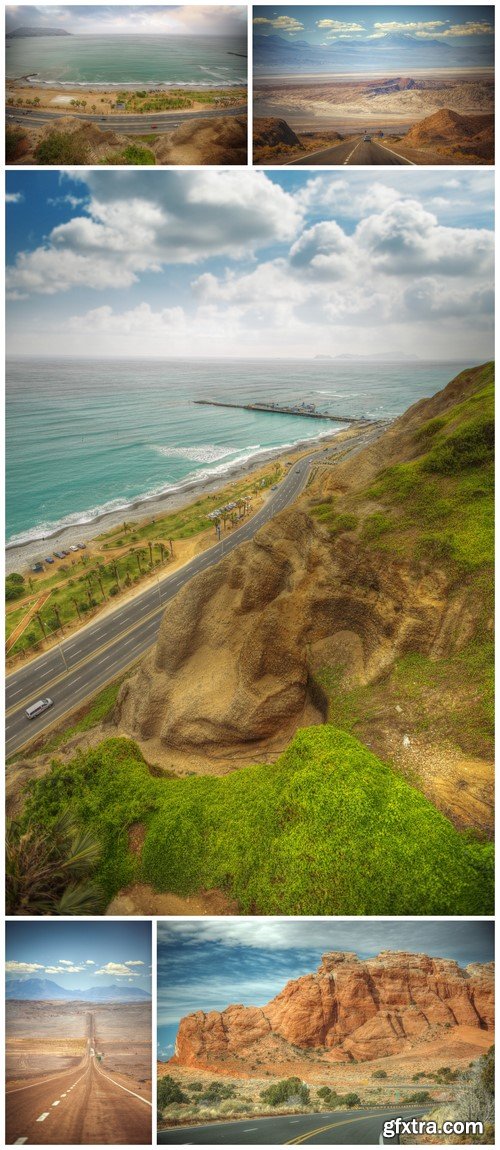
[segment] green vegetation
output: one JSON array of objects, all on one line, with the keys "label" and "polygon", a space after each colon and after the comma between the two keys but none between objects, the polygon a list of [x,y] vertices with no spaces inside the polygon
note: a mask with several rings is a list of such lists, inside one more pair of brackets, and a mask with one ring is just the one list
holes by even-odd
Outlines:
[{"label": "green vegetation", "polygon": [[7,125],[6,128],[6,163],[13,163],[22,158],[30,150],[30,144],[27,132],[20,127],[15,127]]},{"label": "green vegetation", "polygon": [[119,153],[114,153],[99,161],[101,165],[110,166],[124,165],[141,166],[152,166],[156,165],[156,155],[149,149],[136,144],[131,144],[126,147]]},{"label": "green vegetation", "polygon": [[[276,764],[245,768],[223,777],[162,778],[150,773],[136,744],[126,739],[109,739],[66,764],[54,765],[49,774],[26,786],[27,801],[20,825],[37,825],[45,834],[68,807],[77,825],[93,834],[102,845],[102,855],[95,873],[109,900],[123,886],[134,879],[150,883],[155,889],[184,895],[202,888],[222,888],[238,900],[242,913],[277,914],[490,914],[492,905],[492,847],[459,833],[423,796],[349,735],[327,725],[300,731]],[[127,828],[140,821],[147,829],[141,859],[129,852]]]},{"label": "green vegetation", "polygon": [[361,1098],[357,1093],[351,1092],[344,1095],[340,1095],[334,1090],[326,1086],[320,1088],[317,1092],[318,1096],[322,1101],[326,1109],[338,1109],[351,1108],[361,1105]]},{"label": "green vegetation", "polygon": [[16,600],[25,594],[25,581],[22,575],[14,572],[6,576],[5,591],[5,595],[6,601]]},{"label": "green vegetation", "polygon": [[37,164],[44,165],[83,165],[89,163],[90,151],[89,144],[80,132],[73,133],[54,130],[48,134],[46,138],[39,143],[34,151],[34,157]]},{"label": "green vegetation", "polygon": [[310,1089],[297,1077],[291,1077],[272,1084],[259,1094],[262,1101],[273,1106],[277,1106],[285,1103],[294,1103],[307,1105],[310,1100]]},{"label": "green vegetation", "polygon": [[333,501],[328,501],[311,506],[311,514],[328,528],[330,535],[334,537],[343,533],[354,530],[358,524],[358,517],[351,513],[336,513]]},{"label": "green vegetation", "polygon": [[[251,497],[275,483],[283,473],[282,465],[278,462],[265,469],[263,481],[251,475],[214,494],[205,496],[185,508],[139,524],[126,522],[100,535],[95,542],[101,553],[93,556],[87,551],[72,553],[65,560],[38,574],[29,574],[29,591],[38,595],[51,589],[51,597],[30,622],[29,626],[13,645],[9,654],[15,656],[33,649],[52,633],[64,634],[64,625],[76,622],[84,622],[86,617],[92,616],[111,599],[135,586],[154,573],[164,574],[164,567],[175,557],[175,542],[209,531],[216,542],[215,529],[207,516],[215,508],[230,501],[237,503],[236,510],[221,517],[221,528],[230,531],[249,510]],[[20,613],[9,612],[6,622],[6,634],[8,638],[25,613],[20,608]]]},{"label": "green vegetation", "polygon": [[8,822],[6,841],[6,908],[9,915],[79,915],[100,913],[105,907],[102,888],[91,877],[99,860],[101,848],[91,831],[76,827],[67,810],[63,810],[44,830],[36,819],[23,818],[22,822]]},{"label": "green vegetation", "polygon": [[125,112],[142,113],[148,113],[195,109],[199,105],[222,108],[233,106],[242,102],[244,98],[244,93],[240,88],[230,89],[196,90],[188,91],[184,89],[172,89],[167,92],[124,91],[117,94],[115,105],[123,103]]},{"label": "green vegetation", "polygon": [[424,424],[413,436],[422,452],[415,460],[390,467],[381,473],[369,490],[356,497],[356,503],[369,498],[384,506],[384,512],[377,512],[366,519],[362,531],[364,541],[377,543],[383,534],[383,547],[403,557],[426,561],[432,565],[437,563],[460,576],[475,573],[489,566],[493,560],[494,504],[493,500],[494,408],[493,364],[487,364],[479,375],[477,391],[443,415]]},{"label": "green vegetation", "polygon": [[388,1076],[386,1071],[382,1070],[377,1070],[372,1073],[372,1078],[375,1079],[387,1079]]},{"label": "green vegetation", "polygon": [[159,1112],[165,1108],[165,1107],[175,1103],[183,1103],[188,1101],[188,1097],[182,1090],[179,1085],[169,1074],[158,1079],[157,1086],[157,1103]]}]

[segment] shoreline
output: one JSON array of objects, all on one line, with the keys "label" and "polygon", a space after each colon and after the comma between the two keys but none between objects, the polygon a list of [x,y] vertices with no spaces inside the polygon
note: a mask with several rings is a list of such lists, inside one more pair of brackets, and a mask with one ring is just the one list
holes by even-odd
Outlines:
[{"label": "shoreline", "polygon": [[282,445],[264,450],[215,474],[211,477],[205,473],[199,480],[193,478],[184,484],[156,495],[140,496],[118,508],[100,513],[91,519],[83,522],[57,526],[45,535],[34,539],[7,542],[5,546],[5,574],[26,570],[34,562],[43,558],[44,553],[51,553],[53,540],[65,548],[81,541],[88,543],[101,534],[129,518],[131,513],[137,513],[134,522],[138,525],[150,518],[180,510],[196,501],[200,497],[216,493],[230,483],[260,470],[281,457],[292,457],[320,444],[326,445],[346,432],[358,432],[361,425],[367,427],[361,420],[348,428],[343,425],[312,438],[301,440],[288,447]]}]

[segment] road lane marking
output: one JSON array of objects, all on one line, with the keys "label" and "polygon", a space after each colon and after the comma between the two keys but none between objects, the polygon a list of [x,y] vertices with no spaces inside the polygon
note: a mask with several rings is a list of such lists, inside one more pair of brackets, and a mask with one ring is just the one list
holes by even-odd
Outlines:
[{"label": "road lane marking", "polygon": [[43,1122],[48,1117],[50,1112],[45,1112],[40,1116],[38,1117],[36,1121],[39,1122]]},{"label": "road lane marking", "polygon": [[350,159],[359,146],[361,142],[359,139],[354,148],[346,159],[347,160],[343,161],[343,166],[347,165]]},{"label": "road lane marking", "polygon": [[60,1104],[60,1100],[57,1100],[52,1103],[52,1107],[55,1107],[59,1105]]},{"label": "road lane marking", "polygon": [[15,1145],[27,1143],[28,1139],[27,1137],[19,1137],[14,1143]]},{"label": "road lane marking", "polygon": [[403,162],[412,166],[418,166],[418,165],[405,157],[400,155],[401,154],[396,153],[384,145],[382,144],[378,144],[379,147],[398,158],[399,160],[403,160]]},{"label": "road lane marking", "polygon": [[152,1108],[152,1101],[147,1100],[142,1096],[121,1085],[121,1084],[112,1079],[109,1075],[105,1074],[99,1066],[95,1062],[94,1064],[95,1068],[99,1074],[100,1074],[108,1080],[115,1086],[123,1090],[129,1094],[137,1098]]}]

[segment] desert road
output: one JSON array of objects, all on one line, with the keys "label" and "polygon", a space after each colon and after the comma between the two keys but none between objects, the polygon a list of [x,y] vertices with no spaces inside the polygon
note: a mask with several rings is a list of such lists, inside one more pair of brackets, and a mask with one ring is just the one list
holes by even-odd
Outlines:
[{"label": "desert road", "polygon": [[[373,439],[379,436],[385,428],[377,424],[361,430],[358,436],[347,444],[333,445],[320,453],[316,450],[293,465],[262,507],[256,514],[213,546],[170,575],[159,577],[154,585],[125,604],[84,627],[47,652],[8,676],[6,680],[6,754],[10,755],[22,748],[56,720],[67,714],[140,657],[155,643],[165,606],[194,576],[214,565],[241,543],[252,538],[259,529],[298,497],[308,480],[311,465],[315,462],[332,458],[341,452],[352,455],[363,449]],[[34,720],[27,720],[25,708],[45,695],[53,700],[54,706]]]},{"label": "desert road", "polygon": [[227,116],[237,116],[246,114],[246,104],[237,107],[213,109],[179,114],[178,112],[172,113],[159,112],[139,115],[111,115],[107,116],[77,113],[70,108],[55,112],[46,110],[30,110],[27,115],[21,110],[10,107],[6,108],[6,124],[13,123],[32,128],[42,127],[52,123],[56,126],[57,121],[68,116],[97,124],[104,131],[113,131],[124,134],[146,134],[153,128],[159,133],[172,131],[187,121]]},{"label": "desert road", "polygon": [[247,1118],[236,1122],[212,1123],[202,1126],[177,1127],[167,1130],[159,1130],[157,1134],[158,1144],[205,1145],[275,1144],[280,1145],[378,1145],[381,1138],[384,1121],[401,1116],[407,1119],[425,1113],[424,1109],[393,1109],[383,1110],[379,1109],[351,1110],[299,1115],[282,1115],[257,1119]]},{"label": "desert road", "polygon": [[114,1080],[101,1066],[95,1051],[93,1016],[90,1012],[86,1053],[77,1066],[61,1073],[49,1074],[34,1082],[10,1090],[7,1082],[6,1097],[6,1140],[8,1144],[51,1144],[62,1145],[129,1144],[146,1145],[151,1142],[152,1116],[151,1101]]},{"label": "desert road", "polygon": [[301,158],[290,162],[284,166],[310,166],[330,164],[335,166],[358,165],[375,166],[379,165],[390,166],[417,166],[409,160],[399,155],[378,141],[365,142],[362,136],[357,140],[352,139],[347,143],[342,143],[331,148],[309,153]]}]

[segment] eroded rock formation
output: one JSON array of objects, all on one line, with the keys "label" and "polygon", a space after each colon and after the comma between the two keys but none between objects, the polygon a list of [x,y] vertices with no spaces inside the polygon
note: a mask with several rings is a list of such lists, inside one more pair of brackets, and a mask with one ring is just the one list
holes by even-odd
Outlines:
[{"label": "eroded rock formation", "polygon": [[474,964],[462,970],[455,961],[402,952],[387,951],[370,960],[362,961],[353,953],[337,952],[325,954],[317,972],[289,982],[279,995],[262,1008],[233,1005],[221,1012],[197,1012],[182,1019],[178,1031],[174,1064],[210,1069],[235,1056],[254,1058],[261,1053],[268,1060],[274,1046],[280,1061],[287,1057],[287,1046],[305,1050],[326,1049],[329,1061],[368,1061],[400,1053],[461,1027],[493,1030],[493,964]]}]

